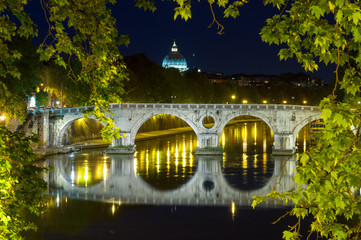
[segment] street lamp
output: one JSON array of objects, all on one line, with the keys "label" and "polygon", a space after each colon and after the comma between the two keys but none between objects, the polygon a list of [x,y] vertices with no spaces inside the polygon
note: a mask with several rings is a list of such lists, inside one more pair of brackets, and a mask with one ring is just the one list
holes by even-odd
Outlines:
[{"label": "street lamp", "polygon": [[263,100],[262,102],[263,104],[267,104],[267,100]]},{"label": "street lamp", "polygon": [[287,104],[287,101],[285,100],[284,99],[282,103],[284,104]]},{"label": "street lamp", "polygon": [[247,104],[249,102],[247,100],[243,100],[242,102],[243,104]]},{"label": "street lamp", "polygon": [[307,101],[305,100],[303,100],[303,104],[307,104]]},{"label": "street lamp", "polygon": [[173,103],[173,99],[175,101],[176,100],[176,96],[171,96],[171,103]]}]

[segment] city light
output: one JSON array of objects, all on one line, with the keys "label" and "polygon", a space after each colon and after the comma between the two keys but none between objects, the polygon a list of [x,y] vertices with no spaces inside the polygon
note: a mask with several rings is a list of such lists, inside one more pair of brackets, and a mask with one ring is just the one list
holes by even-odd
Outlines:
[{"label": "city light", "polygon": [[4,121],[5,120],[5,116],[4,115],[0,115],[0,121]]},{"label": "city light", "polygon": [[247,104],[249,102],[247,100],[243,100],[242,102],[243,104]]},{"label": "city light", "polygon": [[284,99],[282,103],[284,104],[287,104],[287,101],[285,100]]},{"label": "city light", "polygon": [[303,104],[307,104],[307,101],[305,100],[303,100]]},{"label": "city light", "polygon": [[232,200],[231,210],[232,216],[232,220],[234,220],[235,212],[235,204]]},{"label": "city light", "polygon": [[232,100],[233,100],[237,97],[234,95],[231,96]]},{"label": "city light", "polygon": [[262,102],[263,104],[267,104],[269,102],[267,100],[263,100]]}]

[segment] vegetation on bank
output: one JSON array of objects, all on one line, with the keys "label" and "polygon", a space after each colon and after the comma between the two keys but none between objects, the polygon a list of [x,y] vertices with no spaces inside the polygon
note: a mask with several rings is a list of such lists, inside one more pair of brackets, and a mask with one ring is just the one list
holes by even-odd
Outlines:
[{"label": "vegetation on bank", "polygon": [[[123,101],[130,102],[155,103],[153,102],[168,103],[234,103],[241,104],[245,99],[249,103],[262,103],[266,101],[271,104],[282,104],[284,100],[289,104],[304,104],[305,99],[308,105],[318,105],[322,99],[324,97],[331,93],[331,87],[327,85],[323,86],[317,86],[299,87],[288,84],[281,84],[275,81],[266,86],[257,87],[255,86],[239,86],[236,82],[229,81],[226,83],[213,83],[209,81],[206,73],[200,73],[196,71],[190,71],[182,73],[175,69],[165,69],[149,59],[146,55],[141,54],[129,56],[124,59],[129,71],[129,81],[124,83],[125,94],[123,96]],[[233,94],[236,99],[231,99]]]}]

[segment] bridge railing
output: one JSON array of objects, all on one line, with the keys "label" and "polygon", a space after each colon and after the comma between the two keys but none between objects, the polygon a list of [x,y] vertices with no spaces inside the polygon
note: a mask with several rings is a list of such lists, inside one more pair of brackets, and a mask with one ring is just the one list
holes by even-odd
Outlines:
[{"label": "bridge railing", "polygon": [[[320,111],[319,107],[315,106],[297,105],[275,104],[194,104],[172,103],[124,103],[120,104],[110,104],[110,110],[121,109],[184,109],[214,109],[218,110],[227,109],[234,109],[239,110],[243,109],[262,110],[295,110],[316,111]],[[75,114],[82,113],[86,110],[93,108],[93,106],[86,107],[80,107],[49,109],[43,109],[39,111],[48,111],[55,115],[71,114]]]},{"label": "bridge railing", "polygon": [[109,109],[115,109],[119,108],[124,109],[260,109],[265,110],[263,109],[278,110],[301,110],[316,111],[320,111],[318,106],[313,106],[297,105],[275,104],[185,104],[181,103],[177,104],[171,103],[124,103],[122,104],[111,104]]}]

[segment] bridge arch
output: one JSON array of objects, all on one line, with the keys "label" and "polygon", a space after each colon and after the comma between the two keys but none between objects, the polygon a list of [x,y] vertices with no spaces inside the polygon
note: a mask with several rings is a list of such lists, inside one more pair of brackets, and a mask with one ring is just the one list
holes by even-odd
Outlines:
[{"label": "bridge arch", "polygon": [[245,116],[249,116],[258,118],[265,122],[267,126],[271,129],[273,133],[277,132],[276,129],[276,128],[271,121],[271,119],[261,113],[254,111],[256,112],[249,113],[251,112],[243,112],[233,113],[229,115],[222,121],[221,120],[220,127],[219,125],[217,132],[219,140],[221,137],[222,132],[227,124],[228,124],[228,122],[237,117]]},{"label": "bridge arch", "polygon": [[70,119],[65,120],[62,125],[58,127],[59,131],[54,134],[54,141],[55,145],[60,146],[62,145],[62,140],[63,136],[65,133],[68,127],[76,121],[83,118],[88,119],[90,119],[94,120],[98,122],[104,126],[105,126],[105,124],[92,117],[86,118],[84,116],[84,114],[80,114],[82,115],[74,115],[76,116]]},{"label": "bridge arch", "polygon": [[166,114],[175,116],[181,119],[187,123],[193,130],[197,136],[198,139],[199,137],[199,130],[195,123],[187,115],[179,114],[179,112],[173,111],[153,111],[143,114],[132,126],[130,132],[131,141],[130,144],[133,145],[135,144],[135,138],[137,133],[142,125],[149,119],[154,116],[162,114]]},{"label": "bridge arch", "polygon": [[304,127],[308,124],[312,122],[323,118],[318,114],[315,114],[301,121],[297,124],[293,130],[293,135],[295,136],[294,141],[295,144],[296,142],[296,137],[303,127]]}]

